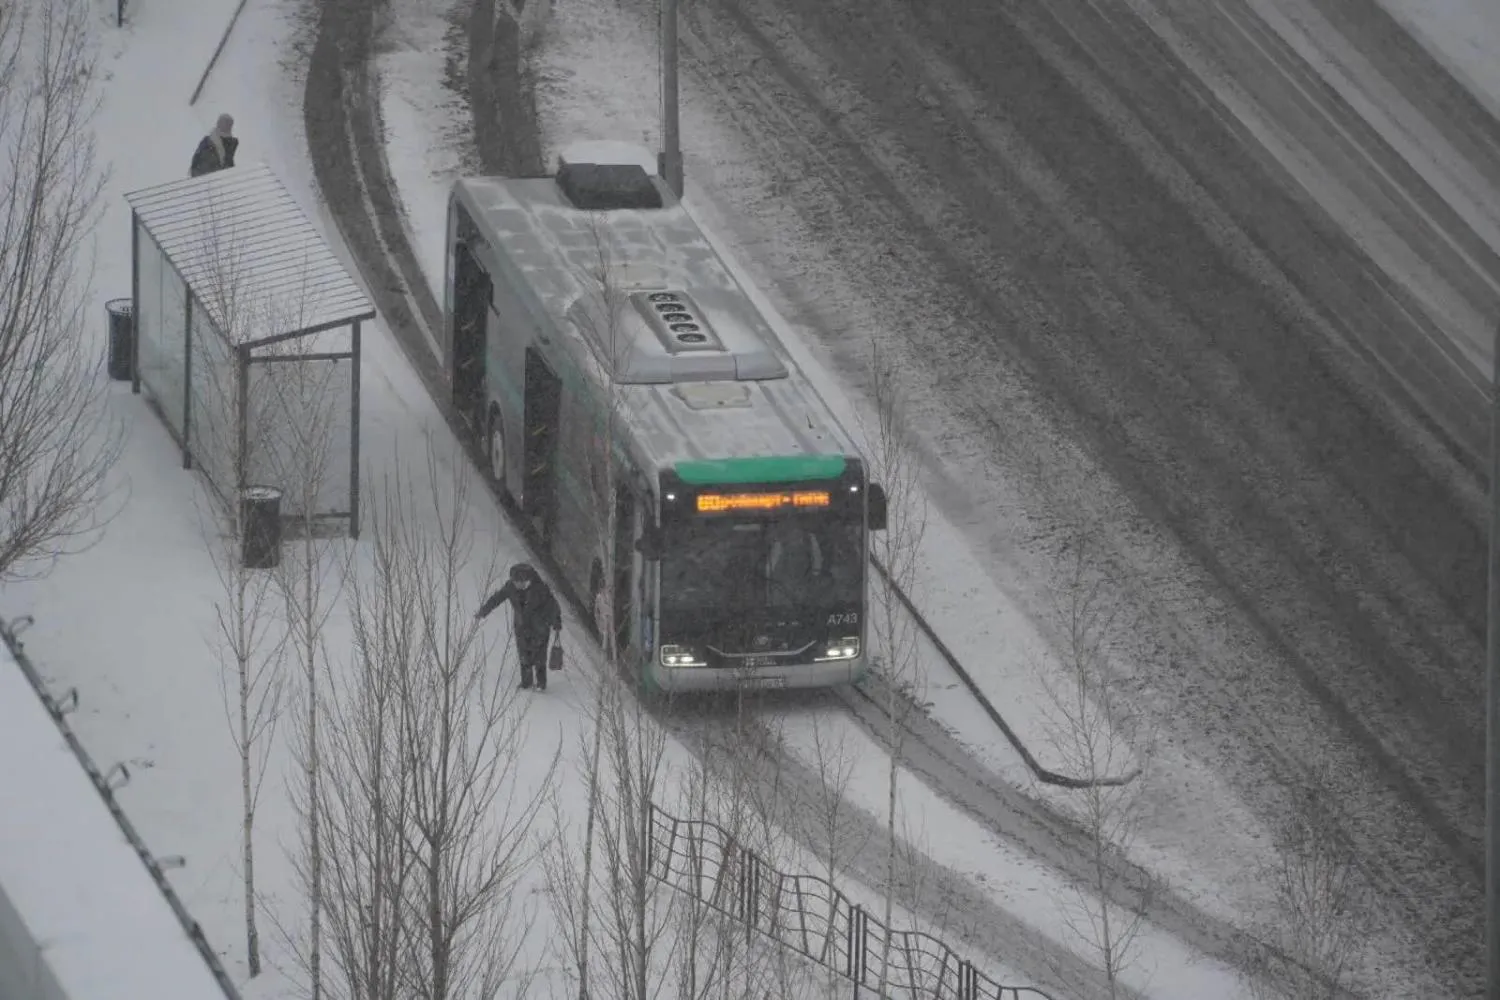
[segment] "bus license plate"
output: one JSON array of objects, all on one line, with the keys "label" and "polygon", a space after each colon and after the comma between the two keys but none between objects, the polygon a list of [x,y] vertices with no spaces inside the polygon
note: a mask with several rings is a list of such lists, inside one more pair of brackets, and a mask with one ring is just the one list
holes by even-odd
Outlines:
[{"label": "bus license plate", "polygon": [[762,668],[772,666],[775,662],[775,658],[768,656],[751,656],[743,659],[742,665],[747,668]]}]

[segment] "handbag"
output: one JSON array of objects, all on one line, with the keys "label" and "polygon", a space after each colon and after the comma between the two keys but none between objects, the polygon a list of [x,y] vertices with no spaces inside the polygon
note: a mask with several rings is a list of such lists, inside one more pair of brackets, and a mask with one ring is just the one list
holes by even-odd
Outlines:
[{"label": "handbag", "polygon": [[563,651],[560,642],[554,642],[549,650],[548,661],[548,669],[551,671],[557,671],[562,669],[563,663]]}]

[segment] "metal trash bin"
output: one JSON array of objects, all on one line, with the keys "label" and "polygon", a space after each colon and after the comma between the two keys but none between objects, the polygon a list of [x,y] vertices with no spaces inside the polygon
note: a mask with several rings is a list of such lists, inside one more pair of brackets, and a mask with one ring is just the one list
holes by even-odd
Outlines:
[{"label": "metal trash bin", "polygon": [[132,369],[134,341],[133,299],[121,298],[106,302],[109,332],[107,372],[110,378],[116,381],[128,381],[132,379]]},{"label": "metal trash bin", "polygon": [[241,560],[243,568],[268,569],[279,566],[282,536],[281,504],[283,492],[273,487],[251,486],[243,489],[241,495]]}]

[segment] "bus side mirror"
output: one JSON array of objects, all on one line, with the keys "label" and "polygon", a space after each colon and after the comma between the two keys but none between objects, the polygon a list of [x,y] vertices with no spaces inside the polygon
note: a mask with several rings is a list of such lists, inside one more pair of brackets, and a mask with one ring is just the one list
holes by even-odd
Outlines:
[{"label": "bus side mirror", "polygon": [[881,485],[876,483],[870,483],[868,487],[867,506],[867,521],[868,529],[872,531],[881,531],[886,530],[888,517],[888,501],[886,493]]},{"label": "bus side mirror", "polygon": [[646,561],[658,561],[661,557],[661,540],[659,528],[654,525],[647,525],[643,527],[641,536],[635,541],[635,548]]}]

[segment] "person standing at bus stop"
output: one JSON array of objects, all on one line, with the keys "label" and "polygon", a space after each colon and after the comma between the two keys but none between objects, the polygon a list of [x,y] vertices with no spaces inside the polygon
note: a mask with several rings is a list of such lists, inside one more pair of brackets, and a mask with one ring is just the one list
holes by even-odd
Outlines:
[{"label": "person standing at bus stop", "polygon": [[530,564],[522,562],[511,566],[507,583],[485,600],[474,616],[479,621],[508,600],[512,605],[513,629],[521,672],[520,688],[529,689],[535,684],[538,690],[545,691],[547,684],[549,635],[555,647],[560,641],[561,618],[559,605],[550,588]]},{"label": "person standing at bus stop", "polygon": [[233,134],[234,118],[226,113],[218,116],[214,129],[203,138],[196,148],[190,163],[190,177],[197,177],[235,166],[235,155],[240,141]]}]

